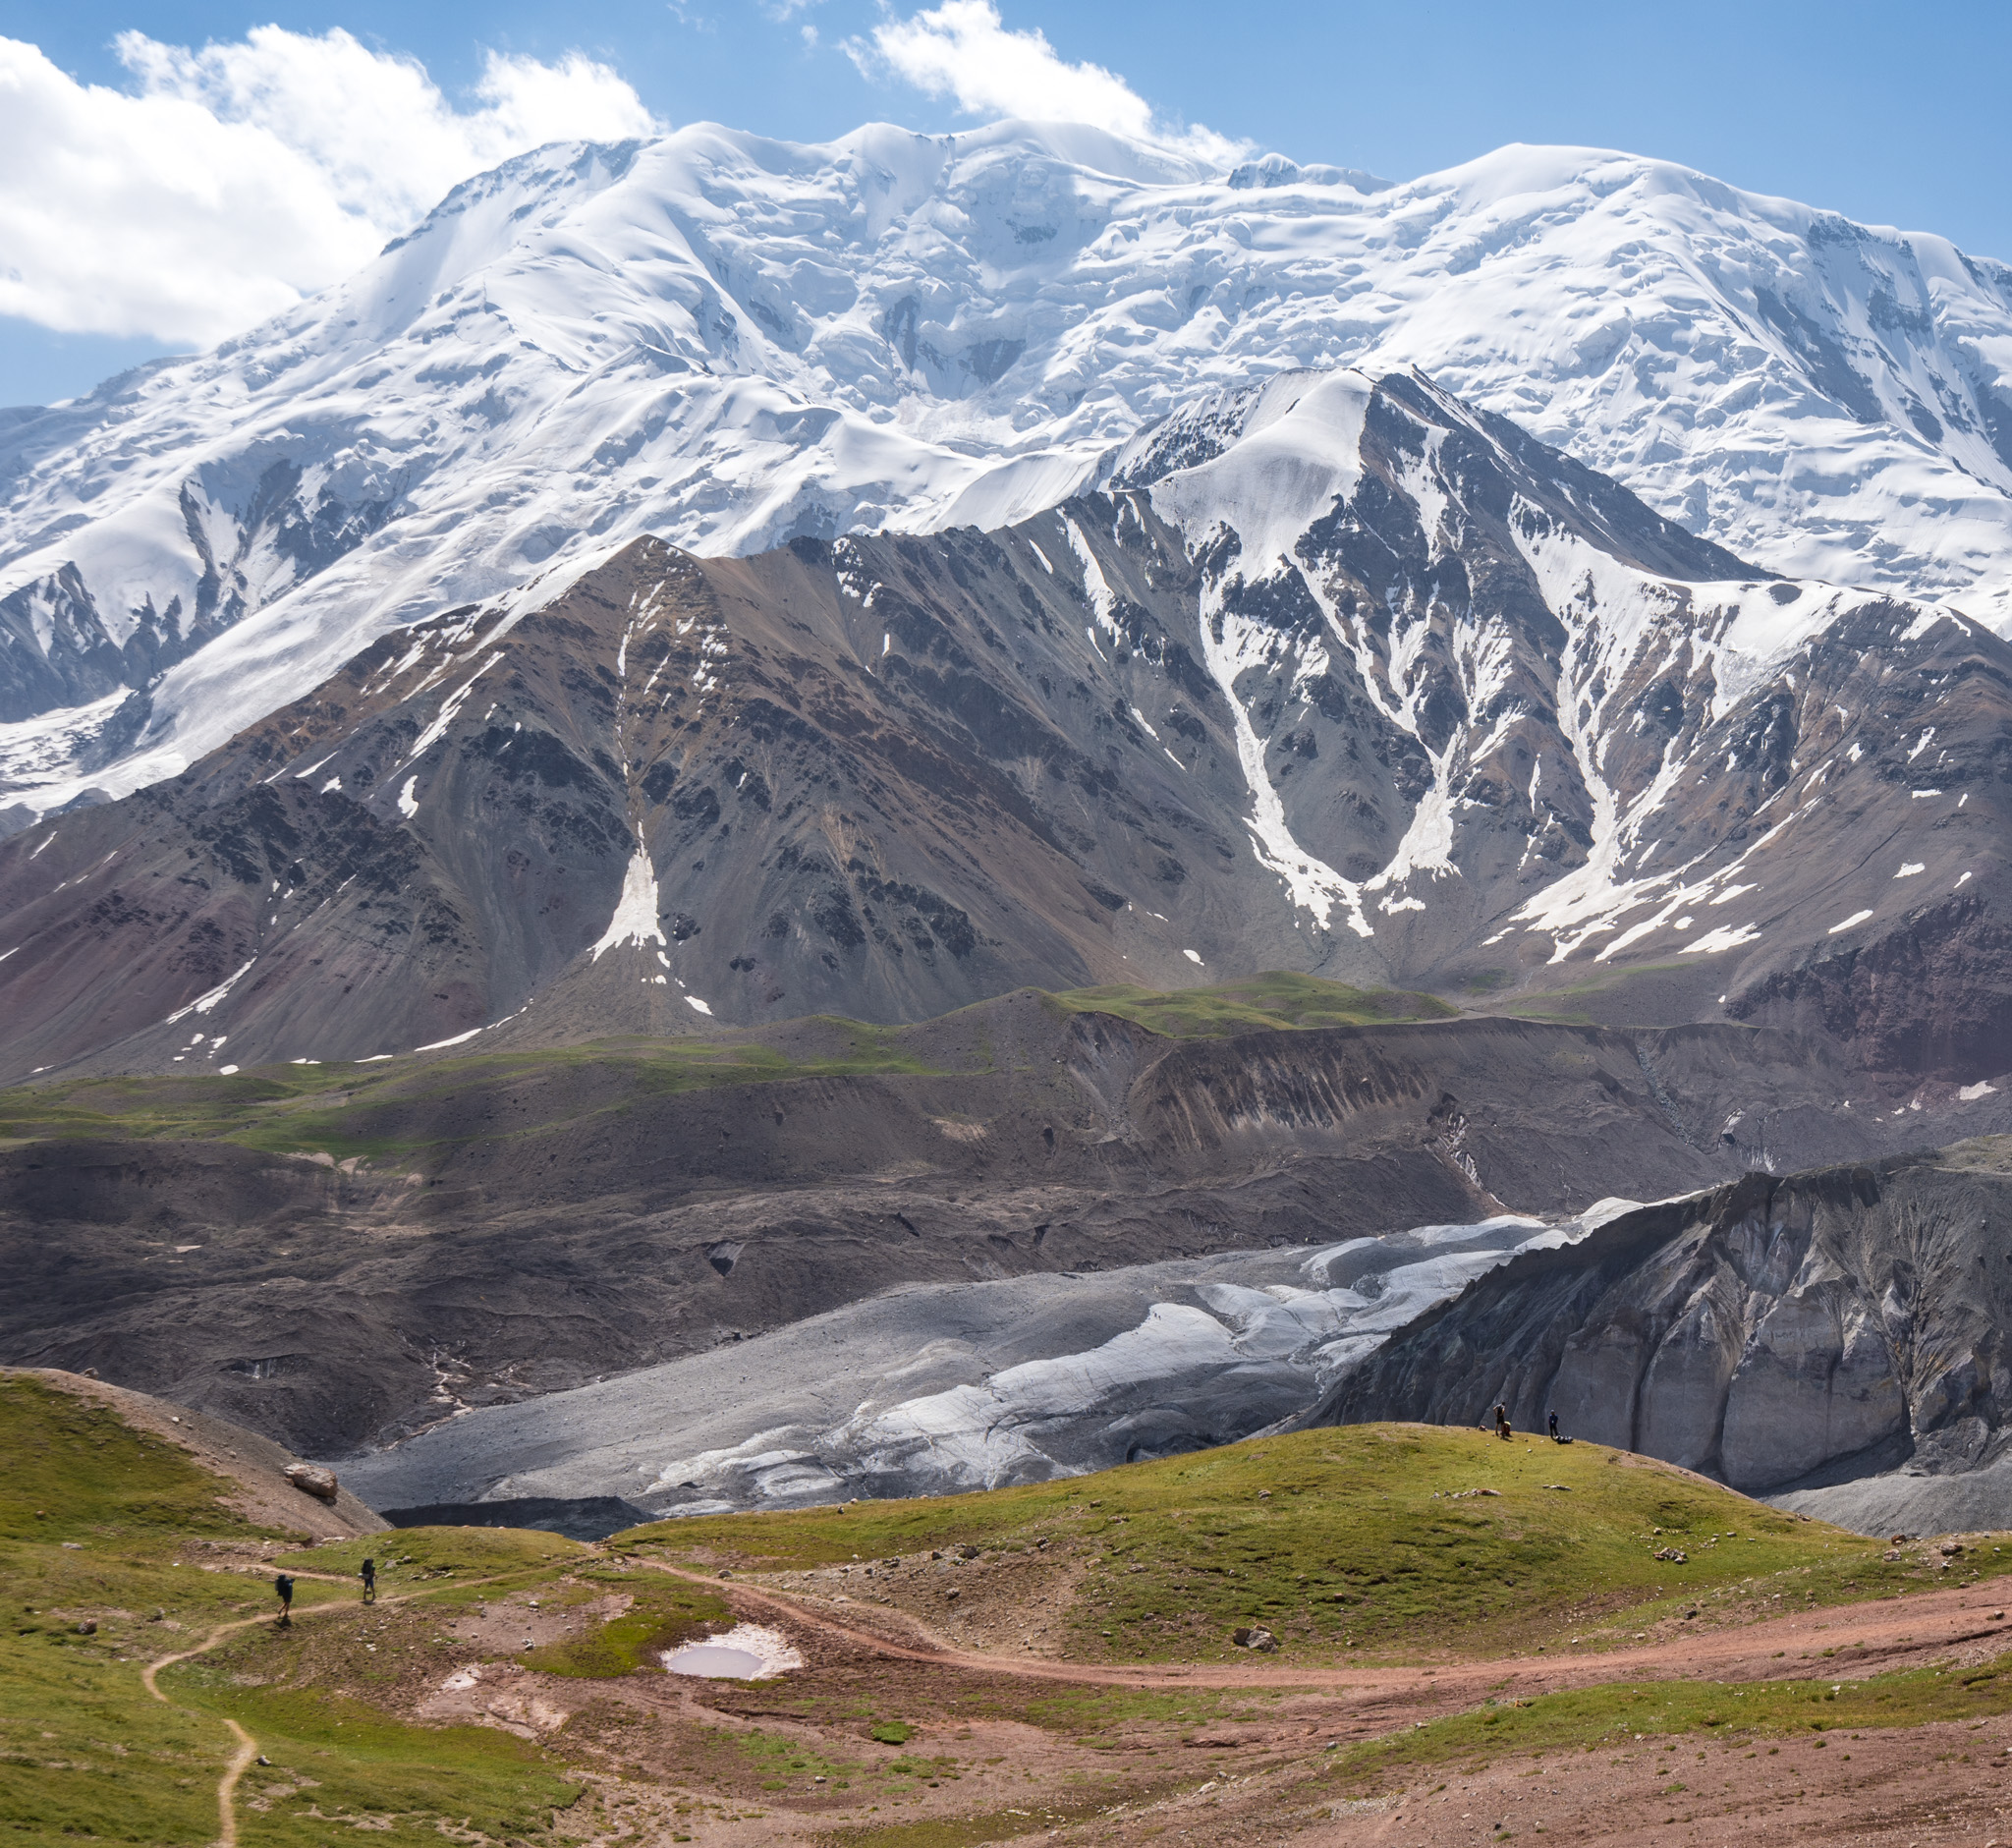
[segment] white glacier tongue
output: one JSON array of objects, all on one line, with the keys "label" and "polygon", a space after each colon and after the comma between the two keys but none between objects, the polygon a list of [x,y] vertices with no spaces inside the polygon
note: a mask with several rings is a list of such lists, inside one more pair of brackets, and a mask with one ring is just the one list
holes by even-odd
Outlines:
[{"label": "white glacier tongue", "polygon": [[[316,682],[388,625],[507,594],[647,531],[706,554],[749,553],[798,534],[1011,523],[1084,488],[1139,431],[1207,393],[1305,368],[1422,366],[1436,382],[1617,477],[1683,524],[1778,572],[1956,600],[2002,631],[2012,622],[2012,275],[1930,236],[1869,229],[1803,205],[1740,193],[1679,166],[1593,149],[1516,147],[1394,188],[1274,162],[1260,188],[1090,130],[1008,123],[946,138],[872,126],[825,146],[795,146],[700,124],[647,144],[548,146],[469,183],[355,278],[208,355],[115,380],[89,398],[15,421],[0,439],[0,621],[25,638],[0,674],[0,764],[30,807],[44,812],[91,785],[116,794],[168,773]],[[168,669],[117,723],[96,714],[158,661]],[[1279,478],[1289,501],[1321,484]]]},{"label": "white glacier tongue", "polygon": [[1047,1479],[1238,1439],[1299,1413],[1401,1327],[1519,1253],[1570,1245],[1634,1203],[1609,1201],[1553,1224],[1511,1213],[1465,1225],[1435,1225],[1320,1248],[1240,1252],[1088,1273],[907,1286],[733,1345],[521,1404],[478,1408],[389,1450],[349,1460],[344,1475],[381,1506],[613,1492],[667,1514],[943,1492]]}]

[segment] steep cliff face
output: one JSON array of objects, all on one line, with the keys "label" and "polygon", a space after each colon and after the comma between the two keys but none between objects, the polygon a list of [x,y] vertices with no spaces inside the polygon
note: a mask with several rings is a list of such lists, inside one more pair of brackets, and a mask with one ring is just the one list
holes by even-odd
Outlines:
[{"label": "steep cliff face", "polygon": [[1428,1315],[1331,1389],[1307,1422],[1315,1424],[1392,1418],[1474,1423],[1499,1400],[1520,1426],[1538,1427],[1555,1410],[1566,1432],[1677,1461],[1752,1492],[1778,1490],[1816,1475],[1843,1482],[1904,1466],[1915,1475],[1952,1475],[1989,1466],[2012,1439],[2012,1146],[1995,1137],[1948,1151],[1776,1179],[1755,1173],[1708,1193],[1642,1209],[1604,1227],[1571,1251],[1530,1254],[1478,1282],[1454,1302]]}]

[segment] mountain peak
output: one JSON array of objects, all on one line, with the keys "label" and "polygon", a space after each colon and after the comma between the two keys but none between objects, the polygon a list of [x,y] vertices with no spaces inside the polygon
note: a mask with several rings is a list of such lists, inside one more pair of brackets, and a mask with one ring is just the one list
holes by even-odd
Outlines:
[{"label": "mountain peak", "polygon": [[2012,273],[1959,260],[1950,249],[1747,195],[1673,166],[1598,149],[1513,147],[1393,188],[1266,156],[1227,173],[1087,128],[1010,122],[937,138],[873,124],[828,145],[799,146],[701,123],[646,142],[553,144],[472,181],[358,276],[223,347],[0,431],[0,798],[32,814],[172,773],[398,624],[516,589],[538,572],[649,532],[707,556],[753,553],[802,535],[1014,525],[1102,479],[1129,443],[1205,399],[1290,373],[1421,368],[1447,390],[1628,485],[1666,518],[1771,572],[1943,599],[1997,627],[2012,624],[2012,398],[1980,358],[2012,330]]},{"label": "mountain peak", "polygon": [[[914,1020],[1019,986],[1181,985],[1217,970],[1295,969],[1363,986],[1479,993],[1650,981],[1669,1016],[1760,1019],[1862,1035],[1903,1065],[1967,1061],[2004,1012],[1978,989],[1879,960],[1951,956],[1996,968],[1974,913],[1997,891],[2006,644],[1938,609],[1760,573],[1592,471],[1414,372],[1295,371],[1198,399],[1122,452],[1103,486],[994,530],[805,537],[743,559],[707,559],[648,536],[555,554],[535,583],[386,632],[172,780],[41,822],[0,846],[0,901],[18,940],[0,970],[13,1068],[247,1064],[712,1030],[814,1013]],[[1869,993],[1840,1006],[1865,958]]]}]

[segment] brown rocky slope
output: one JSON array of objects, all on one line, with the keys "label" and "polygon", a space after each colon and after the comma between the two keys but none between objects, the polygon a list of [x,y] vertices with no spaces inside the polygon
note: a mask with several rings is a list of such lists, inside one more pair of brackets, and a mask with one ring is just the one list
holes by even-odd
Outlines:
[{"label": "brown rocky slope", "polygon": [[[1199,403],[1121,457],[1108,488],[1002,532],[809,539],[749,559],[702,559],[640,539],[537,608],[470,605],[414,623],[175,777],[119,802],[73,810],[0,842],[0,1077],[379,1057],[481,1033],[556,1045],[614,1032],[701,1033],[828,1011],[874,1022],[918,1020],[1019,986],[1129,981],[1165,988],[1271,967],[1521,1007],[1589,988],[1651,986],[1609,1020],[1742,1020],[1829,1034],[1866,1065],[1972,1080],[1994,1075],[2012,1019],[2012,951],[2002,923],[2012,648],[1954,612],[1767,579],[1555,452],[1414,377],[1307,373]],[[1266,553],[1246,505],[1271,445],[1335,488],[1288,511],[1305,528]]]},{"label": "brown rocky slope", "polygon": [[[424,1059],[290,1077],[89,1082],[10,1095],[0,1181],[0,1357],[83,1369],[222,1412],[324,1455],[488,1399],[512,1399],[703,1349],[904,1282],[1085,1269],[1242,1248],[1300,1244],[1516,1210],[1572,1211],[1606,1196],[1655,1199],[1738,1175],[1757,1162],[1798,1167],[1943,1135],[2012,1127],[1999,1092],[1965,1099],[1950,1086],[1901,1087],[1849,1072],[1821,1042],[1729,1026],[1640,1032],[1485,1019],[1182,1039],[1023,993],[886,1036],[876,1070],[846,1069],[832,1022],[749,1036],[775,1064],[695,1079],[677,1044]],[[217,1092],[242,1098],[242,1110],[197,1133],[163,1114]]]}]

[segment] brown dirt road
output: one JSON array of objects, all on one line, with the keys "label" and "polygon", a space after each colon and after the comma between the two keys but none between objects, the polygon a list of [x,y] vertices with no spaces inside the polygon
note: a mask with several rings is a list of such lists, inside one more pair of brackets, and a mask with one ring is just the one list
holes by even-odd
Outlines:
[{"label": "brown dirt road", "polygon": [[[1799,1665],[1851,1652],[1848,1665],[1856,1675],[1902,1666],[1952,1652],[1984,1655],[2012,1646],[2012,1591],[2002,1584],[1960,1587],[1726,1627],[1687,1627],[1681,1636],[1637,1647],[1402,1666],[1300,1667],[1258,1655],[1228,1665],[1097,1664],[968,1650],[950,1644],[910,1613],[849,1607],[841,1618],[826,1600],[648,1561],[643,1562],[771,1614],[893,1658],[1088,1687],[1290,1689],[1412,1700],[1438,1708],[1508,1688],[1518,1697],[1616,1681],[1681,1679],[1753,1680],[1827,1672]],[[888,1628],[858,1621],[871,1615]]]},{"label": "brown dirt road", "polygon": [[[1196,1762],[1186,1776],[1155,1774],[1153,1791],[1035,1833],[1043,1841],[1192,1848],[1429,1848],[1540,1836],[1550,1843],[1733,1844],[1746,1838],[1802,1848],[1863,1842],[1872,1848],[2012,1847],[2012,1717],[1782,1739],[1650,1738],[1593,1751],[1502,1755],[1483,1764],[1410,1772],[1415,1788],[1353,1801],[1322,1775],[1328,1742],[1375,1736],[1481,1704],[1609,1682],[1852,1677],[1931,1663],[1966,1666],[2012,1650],[2012,1588],[1984,1583],[1721,1627],[1693,1626],[1623,1649],[1391,1667],[1302,1667],[1269,1659],[1195,1667],[1079,1663],[953,1648],[905,1612],[834,1608],[817,1598],[663,1566],[728,1596],[737,1608],[850,1655],[1056,1684],[1153,1690],[1256,1689],[1284,1695],[1267,1718],[1201,1728],[1171,1758]],[[770,1840],[800,1839],[779,1815]]]}]

